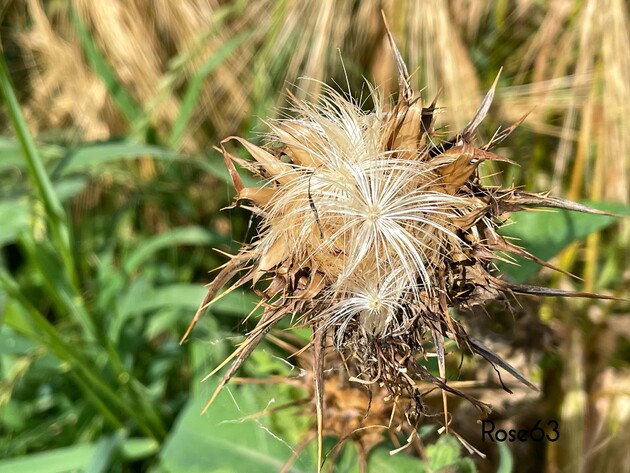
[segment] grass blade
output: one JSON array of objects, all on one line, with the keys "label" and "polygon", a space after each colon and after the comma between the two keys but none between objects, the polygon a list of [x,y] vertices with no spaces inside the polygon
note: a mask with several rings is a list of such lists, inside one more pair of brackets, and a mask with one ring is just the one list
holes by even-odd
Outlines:
[{"label": "grass blade", "polygon": [[6,290],[7,295],[20,305],[29,320],[14,320],[10,318],[4,322],[21,333],[44,346],[61,361],[68,362],[74,369],[73,374],[75,380],[85,395],[103,414],[106,419],[116,419],[114,426],[120,428],[125,418],[129,417],[135,420],[145,435],[160,440],[164,434],[158,426],[152,426],[138,409],[123,398],[105,381],[105,377],[95,369],[95,364],[84,357],[83,353],[79,351],[79,346],[71,344],[62,339],[58,331],[29,301],[21,292],[17,284],[6,271],[0,269],[0,289]]},{"label": "grass blade", "polygon": [[183,245],[211,245],[230,244],[230,239],[214,232],[200,227],[191,226],[176,228],[162,233],[156,236],[144,240],[143,244],[126,256],[123,269],[126,274],[130,274],[137,270],[141,264],[155,253],[163,249]]},{"label": "grass blade", "polygon": [[35,453],[15,458],[5,459],[0,462],[0,473],[29,473],[33,472],[44,473],[61,473],[83,469],[95,451],[95,447],[90,444],[80,444],[74,446],[52,450],[47,452]]},{"label": "grass blade", "polygon": [[12,86],[4,56],[0,54],[0,86],[9,117],[12,123],[26,161],[29,173],[37,192],[38,198],[43,204],[55,245],[61,257],[65,269],[71,281],[76,286],[77,280],[71,248],[69,227],[68,229],[66,214],[47,174],[34,140],[29,131]]},{"label": "grass blade", "polygon": [[119,109],[131,124],[141,119],[144,114],[142,109],[136,101],[124,88],[118,80],[113,70],[97,46],[88,29],[71,6],[69,9],[72,23],[80,39],[86,56],[97,74],[101,79],[105,85]]},{"label": "grass blade", "polygon": [[59,315],[67,317],[77,322],[83,330],[88,342],[93,342],[98,338],[96,327],[82,303],[81,299],[74,291],[65,273],[59,267],[54,257],[54,251],[46,241],[39,245],[30,236],[24,235],[19,240],[22,248],[34,267],[42,278],[43,283]]},{"label": "grass blade", "polygon": [[97,442],[95,451],[89,463],[88,463],[83,471],[85,473],[106,473],[107,471],[111,471],[110,468],[114,459],[119,452],[127,434],[121,430],[112,435],[103,437]]},{"label": "grass blade", "polygon": [[210,74],[226,59],[234,52],[236,48],[247,40],[251,35],[251,31],[245,31],[232,38],[228,41],[203,65],[192,79],[184,95],[179,114],[174,123],[169,142],[171,149],[178,149],[181,145],[183,138],[187,131],[189,121],[197,104],[198,98],[201,92],[204,80]]},{"label": "grass blade", "polygon": [[76,148],[69,150],[63,158],[57,163],[52,175],[55,176],[60,176],[75,172],[89,170],[93,170],[97,172],[103,169],[106,164],[123,159],[134,159],[149,156],[155,159],[161,159],[174,161],[180,158],[171,151],[158,146],[116,141],[83,145]]}]

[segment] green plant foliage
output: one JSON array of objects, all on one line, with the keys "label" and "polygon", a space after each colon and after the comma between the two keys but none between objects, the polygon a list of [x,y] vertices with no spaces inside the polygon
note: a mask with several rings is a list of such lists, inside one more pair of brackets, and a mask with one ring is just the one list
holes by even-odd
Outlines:
[{"label": "green plant foliage", "polygon": [[[611,225],[618,221],[617,217],[576,212],[563,210],[553,211],[526,211],[513,213],[511,218],[512,222],[501,229],[502,234],[515,239],[515,243],[544,261],[548,261],[569,245]],[[534,277],[540,268],[537,264],[519,257],[514,257],[516,265],[500,262],[498,264],[501,270],[517,282],[523,282]],[[619,204],[612,204],[592,202],[585,203],[600,210],[621,215],[630,215],[630,208]]]},{"label": "green plant foliage", "polygon": [[[221,473],[246,471],[277,472],[292,453],[289,444],[278,435],[269,430],[268,416],[258,418],[256,414],[269,407],[289,400],[286,391],[278,387],[265,387],[250,385],[233,387],[221,393],[209,411],[200,415],[213,386],[211,382],[201,390],[207,395],[191,399],[181,414],[165,443],[161,456],[164,465],[170,473]],[[437,443],[426,448],[432,471],[455,471],[463,473],[474,473],[476,469],[472,460],[461,456],[461,445],[453,436],[439,438]],[[402,452],[392,456],[385,446],[376,448],[368,457],[369,470],[385,473],[407,471],[421,472],[429,471],[421,460]],[[335,461],[335,473],[358,473],[358,457],[353,445],[349,442]],[[311,449],[303,452],[289,471],[295,473],[315,471],[315,454]],[[328,448],[332,448],[336,442],[327,442]]]},{"label": "green plant foliage", "polygon": [[108,91],[121,111],[130,123],[140,120],[143,115],[142,108],[137,102],[124,88],[119,81],[106,58],[99,49],[89,30],[72,8],[70,8],[71,17],[74,28],[81,39],[85,54],[88,59],[91,63],[95,71],[102,80],[106,86]]},{"label": "green plant foliage", "polygon": [[[266,419],[245,420],[246,416],[257,413],[262,406],[257,403],[256,388],[249,386],[241,386],[222,393],[216,401],[216,405],[205,414],[199,415],[208,397],[202,396],[196,399],[191,399],[177,421],[162,451],[161,456],[165,466],[170,473],[232,472],[253,471],[270,473],[279,471],[283,464],[291,453],[290,447],[269,431]],[[270,389],[265,391],[269,398],[276,398],[277,393]],[[310,469],[297,469],[293,472],[306,472]]]},{"label": "green plant foliage", "polygon": [[497,444],[499,451],[500,460],[498,468],[497,473],[512,473],[514,470],[514,461],[511,453],[509,449],[506,445],[502,443]]},{"label": "green plant foliage", "polygon": [[65,150],[63,157],[53,171],[53,175],[63,175],[79,171],[92,170],[96,172],[100,172],[105,169],[105,165],[124,159],[134,159],[149,156],[153,159],[160,160],[175,160],[180,158],[176,153],[154,145],[138,144],[126,142],[105,142],[103,143],[81,145],[75,148]]},{"label": "green plant foliage", "polygon": [[29,210],[26,199],[5,198],[0,204],[0,220],[4,224],[0,228],[0,245],[14,242],[19,234],[28,229],[29,217]]},{"label": "green plant foliage", "polygon": [[207,60],[192,79],[189,84],[184,94],[179,114],[174,123],[169,142],[171,149],[179,149],[183,138],[189,121],[196,108],[196,103],[201,92],[204,80],[232,53],[251,36],[251,32],[244,32],[227,41],[217,52],[217,53]]},{"label": "green plant foliage", "polygon": [[86,443],[12,459],[0,460],[0,473],[62,473],[79,470],[89,473],[105,472],[115,454],[119,454],[123,458],[129,461],[142,459],[154,454],[157,450],[158,445],[154,440],[138,438],[134,439],[124,439],[119,435],[111,437],[104,437],[97,444]]},{"label": "green plant foliage", "polygon": [[[117,120],[122,117],[124,134],[104,141],[79,143],[66,139],[81,123],[59,123],[59,129],[40,129],[35,137],[29,120],[34,111],[20,106],[38,94],[14,75],[15,45],[0,45],[0,124],[6,132],[0,139],[0,473],[126,472],[175,473],[277,472],[314,426],[307,407],[282,409],[262,416],[261,411],[304,398],[306,392],[289,385],[236,384],[223,391],[208,413],[200,414],[217,380],[199,381],[228,355],[249,325],[244,320],[249,313],[254,321],[257,297],[250,291],[234,291],[214,303],[184,346],[178,343],[205,293],[209,269],[218,267],[245,241],[250,241],[255,222],[241,210],[218,211],[231,203],[234,185],[220,154],[212,149],[223,139],[203,113],[221,115],[220,106],[232,96],[225,91],[241,88],[245,113],[236,127],[257,141],[261,117],[276,116],[282,90],[299,77],[287,77],[287,70],[301,71],[300,64],[310,62],[309,48],[300,48],[302,56],[293,55],[303,31],[285,28],[283,12],[293,10],[290,2],[279,2],[272,8],[279,17],[265,33],[239,25],[241,15],[256,2],[226,2],[214,10],[211,27],[197,33],[185,47],[171,44],[153,103],[128,91],[115,64],[88,24],[63,0],[42,3],[55,14],[67,10],[69,34],[80,38],[80,57],[104,85]],[[543,260],[551,259],[570,244],[598,231],[612,228],[618,217],[559,212],[517,212],[501,232]],[[374,448],[368,458],[368,472],[475,472],[475,462],[454,436],[431,436],[426,425],[421,430],[428,466],[409,449],[390,455],[395,446],[385,443]],[[482,82],[491,83],[500,65],[513,61],[514,41],[504,41],[508,2],[500,2],[487,21],[496,23],[494,33],[471,41],[470,50]],[[277,347],[263,343],[237,376],[295,375],[298,371]],[[533,145],[516,132],[524,154],[535,157],[527,167],[527,180],[546,172],[557,141],[541,139]],[[335,473],[359,473],[359,455],[354,445],[347,441],[335,461]],[[516,258],[520,266],[499,263],[500,268],[518,283],[535,278],[539,266]],[[625,269],[624,262],[602,249],[602,281],[617,282]],[[301,452],[290,472],[316,472],[314,443]],[[153,129],[161,100],[181,104],[166,128]],[[499,443],[498,473],[518,470],[508,447]],[[365,35],[328,47],[337,61],[339,46],[342,54],[373,35],[366,28]],[[194,154],[184,156],[179,150],[196,134],[210,138]],[[586,204],[621,215],[630,215],[629,207],[593,202]],[[30,1],[23,31],[17,26],[0,30],[27,36],[33,23]],[[349,80],[373,74],[348,60]],[[297,328],[291,331],[298,341],[310,341],[310,330]],[[207,104],[207,86],[216,87],[216,104]],[[261,185],[247,173],[241,173],[244,186]],[[242,52],[258,48],[248,62],[240,62]],[[340,439],[325,437],[325,448],[332,449]],[[627,242],[615,241],[610,248],[627,251]],[[224,70],[237,64],[252,75]],[[368,44],[365,56],[376,55],[376,44]],[[219,46],[207,55],[209,39]],[[151,170],[144,174],[138,170],[148,162]],[[253,84],[237,83],[244,77],[251,77]],[[278,326],[289,330],[289,318]],[[321,63],[330,72],[330,58]],[[438,360],[430,359],[428,367],[435,368]],[[53,14],[49,27],[57,27]]]}]

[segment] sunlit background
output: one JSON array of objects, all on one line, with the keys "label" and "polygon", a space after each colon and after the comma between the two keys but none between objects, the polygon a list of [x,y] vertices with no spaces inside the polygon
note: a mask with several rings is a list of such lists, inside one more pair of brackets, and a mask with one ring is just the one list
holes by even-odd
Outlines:
[{"label": "sunlit background", "polygon": [[[0,472],[237,472],[314,471],[313,420],[296,357],[285,363],[289,346],[299,347],[309,334],[281,332],[261,346],[239,375],[247,379],[223,394],[205,417],[199,414],[216,381],[198,382],[229,353],[249,326],[240,322],[255,306],[252,292],[234,292],[211,308],[189,343],[178,345],[215,269],[254,234],[247,210],[227,209],[234,194],[221,154],[212,148],[233,134],[261,143],[266,129],[263,119],[286,115],[289,95],[315,101],[323,81],[362,100],[373,83],[387,96],[397,91],[396,67],[387,42],[381,9],[426,103],[438,96],[438,125],[445,135],[465,125],[500,71],[496,99],[481,133],[487,138],[530,113],[498,152],[520,165],[485,167],[488,182],[546,191],[622,215],[630,214],[630,19],[624,0],[525,0],[375,1],[328,0],[176,1],[5,0],[0,3],[0,37],[5,64],[0,72],[4,100],[0,115]],[[533,472],[630,472],[630,319],[628,302],[523,298],[511,311],[497,305],[462,316],[471,330],[542,387],[539,393],[520,386],[511,396],[500,389],[494,370],[468,359],[462,367],[460,382],[495,408],[492,419],[505,428],[526,428],[555,419],[559,424],[559,441],[482,443],[476,413],[467,406],[454,406],[459,432],[488,457],[471,454],[455,439],[438,435],[429,417],[421,430],[424,448],[388,455],[398,444],[384,432],[367,459],[370,471],[428,471],[432,471]],[[508,276],[526,283],[630,297],[629,220],[622,218],[565,214],[516,214],[506,231],[530,251],[579,277],[575,278],[527,266],[505,266]],[[335,472],[358,471],[357,447],[350,440],[327,463]],[[328,438],[328,450],[340,439]]]}]

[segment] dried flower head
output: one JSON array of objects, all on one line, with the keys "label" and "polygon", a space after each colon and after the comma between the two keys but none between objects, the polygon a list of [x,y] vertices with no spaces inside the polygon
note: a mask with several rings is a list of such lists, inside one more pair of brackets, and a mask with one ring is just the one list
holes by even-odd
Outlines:
[{"label": "dried flower head", "polygon": [[[492,263],[498,252],[508,252],[550,266],[498,234],[504,214],[531,206],[554,207],[596,213],[600,212],[562,199],[517,190],[483,187],[477,172],[484,160],[509,161],[489,151],[509,134],[518,123],[498,133],[485,146],[474,145],[475,132],[489,110],[497,82],[491,88],[468,125],[449,139],[442,139],[434,130],[435,101],[424,107],[420,93],[411,89],[406,67],[390,35],[399,75],[398,101],[390,108],[375,89],[370,92],[376,110],[369,112],[327,87],[316,104],[294,99],[294,117],[270,123],[269,146],[262,148],[237,137],[255,161],[242,161],[223,149],[223,154],[237,191],[237,202],[246,202],[261,219],[257,239],[234,256],[216,277],[190,328],[222,289],[238,272],[242,275],[228,290],[251,282],[259,292],[264,312],[255,329],[218,369],[233,361],[217,390],[218,393],[268,331],[283,317],[296,316],[313,330],[314,384],[320,435],[322,428],[324,354],[334,348],[346,362],[350,380],[384,389],[393,400],[406,399],[405,421],[413,426],[424,409],[418,380],[429,381],[444,391],[467,398],[485,415],[491,407],[450,386],[445,378],[444,339],[454,340],[463,352],[476,353],[532,387],[536,388],[511,366],[468,335],[462,324],[450,315],[453,308],[466,308],[509,293],[601,297],[509,283],[498,276]],[[236,162],[267,182],[260,188],[244,187],[234,168]],[[441,376],[433,375],[421,360],[427,356],[427,345],[436,353]]]}]

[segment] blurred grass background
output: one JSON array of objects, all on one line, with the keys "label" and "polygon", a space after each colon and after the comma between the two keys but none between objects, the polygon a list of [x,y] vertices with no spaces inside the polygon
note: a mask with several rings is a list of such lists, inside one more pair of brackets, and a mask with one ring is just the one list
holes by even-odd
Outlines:
[{"label": "blurred grass background", "polygon": [[[428,102],[440,92],[439,126],[447,133],[467,123],[501,66],[503,70],[485,136],[532,112],[499,152],[520,164],[519,168],[486,168],[489,182],[547,191],[627,215],[630,193],[630,16],[624,0],[500,1],[327,0],[177,1],[6,0],[0,4],[2,110],[0,118],[0,472],[105,472],[278,471],[313,423],[282,411],[248,423],[216,423],[262,410],[272,399],[289,402],[305,394],[290,387],[245,385],[234,389],[205,418],[197,415],[212,386],[197,382],[223,358],[244,330],[239,320],[253,308],[253,294],[234,293],[212,308],[192,341],[180,347],[178,341],[203,295],[208,271],[226,261],[219,251],[233,252],[253,234],[248,214],[239,208],[220,212],[233,196],[220,154],[211,147],[233,133],[259,142],[265,129],[262,119],[286,113],[287,90],[301,98],[319,94],[319,83],[299,78],[314,78],[367,96],[365,78],[388,94],[396,90],[395,70],[380,13],[383,9],[415,81]],[[555,418],[561,423],[559,442],[480,446],[489,459],[467,458],[457,444],[441,439],[426,449],[434,471],[448,464],[455,471],[630,472],[630,315],[627,302],[551,299],[540,302],[525,300],[512,316],[497,308],[471,319],[485,337],[491,335],[511,360],[542,385],[542,394],[520,392],[509,398],[487,388],[478,393],[496,407],[496,420],[509,427]],[[561,214],[516,214],[509,231],[534,253],[581,277],[581,282],[530,268],[506,268],[512,277],[540,284],[629,297],[628,221]],[[278,357],[287,354],[269,342],[246,366],[246,376],[261,377],[292,372]],[[384,446],[371,454],[369,466],[380,471],[424,471],[418,459],[404,453],[390,458]],[[338,459],[335,471],[356,471],[356,453],[350,449]],[[313,471],[312,452],[294,466],[294,471]],[[472,442],[480,433],[476,423],[466,438]],[[483,367],[474,368],[472,378],[483,379]],[[473,425],[475,417],[458,416]]]}]

